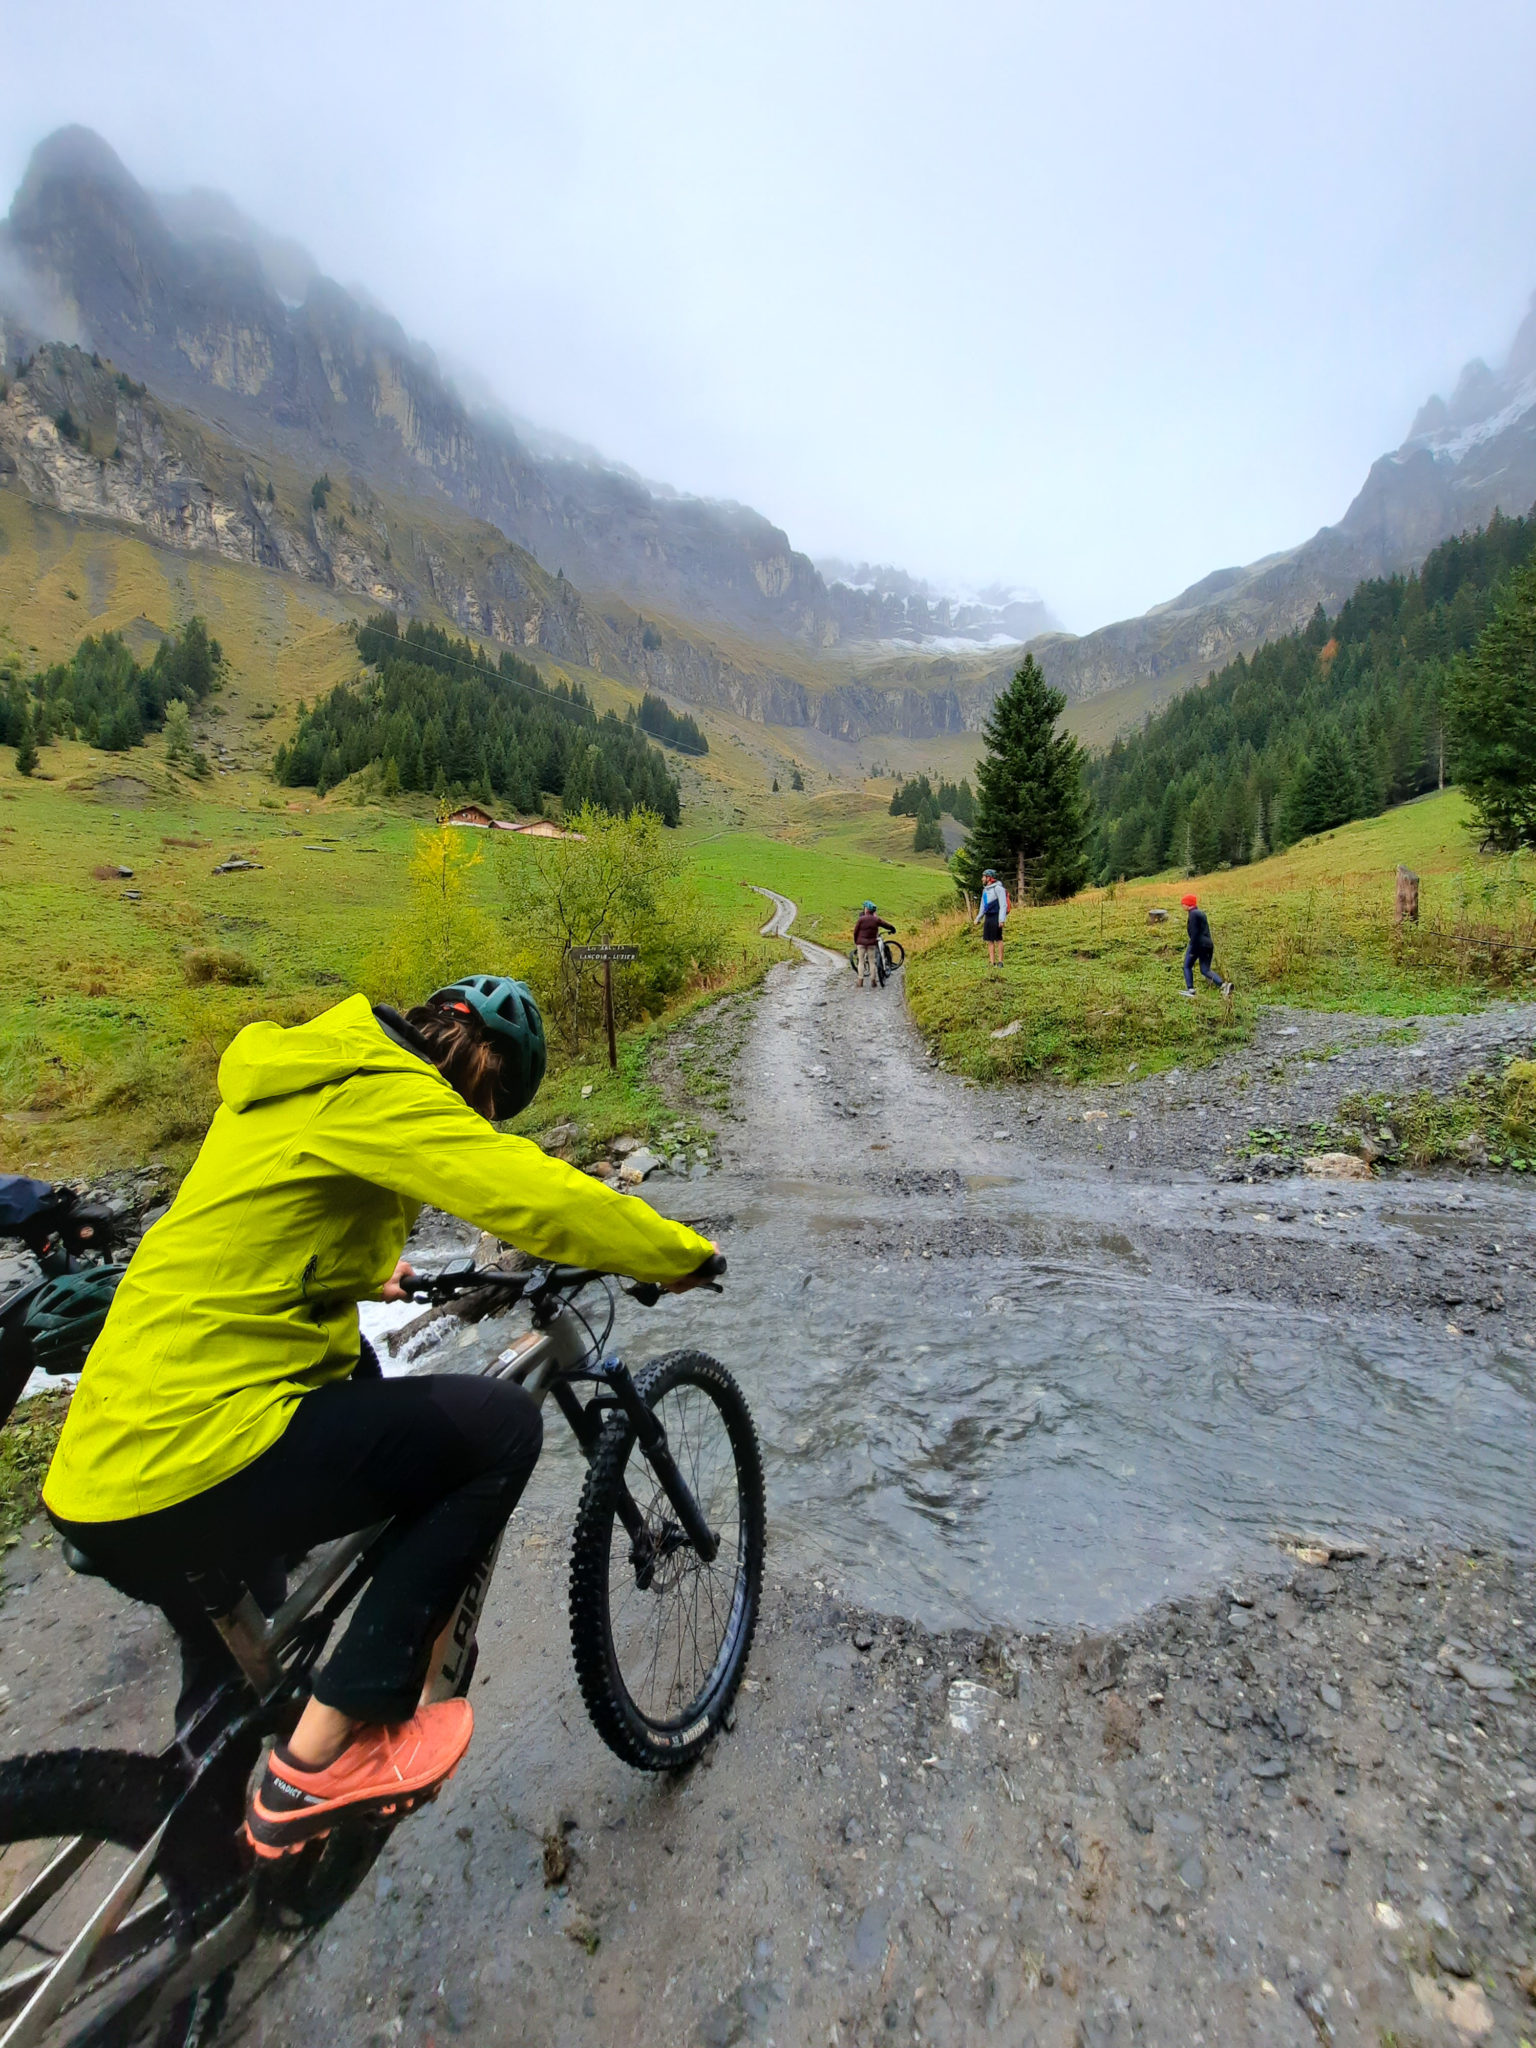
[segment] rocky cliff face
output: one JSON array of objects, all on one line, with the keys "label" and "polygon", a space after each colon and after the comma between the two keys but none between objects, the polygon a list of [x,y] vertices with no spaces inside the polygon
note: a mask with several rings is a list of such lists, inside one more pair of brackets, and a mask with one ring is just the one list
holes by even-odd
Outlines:
[{"label": "rocky cliff face", "polygon": [[273,463],[169,405],[97,355],[58,343],[41,343],[0,318],[0,355],[12,365],[0,403],[0,485],[54,510],[127,528],[162,546],[289,574],[351,594],[371,606],[443,615],[466,632],[513,647],[533,648],[685,701],[784,726],[810,726],[852,740],[872,730],[926,733],[959,728],[960,715],[954,695],[905,685],[809,687],[766,660],[754,666],[731,658],[708,642],[630,608],[598,610],[566,576],[550,574],[493,528],[444,506],[375,494],[354,481],[318,506],[290,465]]},{"label": "rocky cliff face", "polygon": [[[583,461],[534,457],[507,423],[472,414],[439,371],[429,351],[409,341],[398,324],[303,265],[290,248],[262,242],[228,205],[207,194],[165,211],[137,184],[105,143],[88,131],[71,128],[41,144],[15,197],[3,241],[34,287],[60,308],[61,331],[73,331],[129,374],[237,435],[272,441],[315,472],[344,464],[385,489],[432,490],[474,516],[488,520],[545,566],[592,590],[618,592],[691,617],[776,633],[816,648],[879,634],[881,609],[866,591],[832,590],[781,530],[751,509],[658,493],[626,473]],[[285,299],[278,284],[305,286],[298,304]]]},{"label": "rocky cliff face", "polygon": [[164,546],[287,573],[350,593],[376,606],[412,611],[432,607],[465,628],[513,646],[538,647],[596,669],[612,659],[612,636],[570,583],[547,575],[530,557],[467,520],[432,526],[415,522],[372,494],[349,499],[350,515],[333,500],[318,508],[289,478],[280,494],[273,486],[270,466],[155,399],[145,387],[75,347],[33,344],[0,321],[0,342],[13,365],[0,406],[0,484],[64,513],[121,524]]},{"label": "rocky cliff face", "polygon": [[[848,737],[977,730],[1019,655],[1000,650],[994,666],[935,659],[934,639],[986,636],[992,624],[884,569],[829,580],[758,512],[671,495],[600,463],[529,446],[507,422],[473,413],[400,326],[323,277],[293,247],[269,242],[214,195],[157,204],[95,135],[68,129],[38,148],[0,236],[30,299],[156,398],[91,396],[91,451],[56,432],[54,394],[19,378],[0,426],[0,459],[14,485],[64,509],[138,525],[169,545],[211,549],[342,586],[374,602],[436,606],[463,628],[647,683],[687,702]],[[1536,306],[1500,370],[1470,364],[1451,398],[1426,405],[1401,448],[1377,462],[1345,517],[1296,549],[1206,578],[1162,607],[1079,638],[1047,631],[1038,610],[998,599],[996,623],[1031,640],[1049,678],[1076,701],[1148,681],[1164,695],[1346,597],[1361,578],[1411,567],[1447,535],[1536,503]],[[286,512],[246,477],[271,461],[305,482],[332,469],[371,510],[345,525],[291,488]],[[897,641],[914,654],[858,676],[816,654]],[[710,626],[748,630],[757,651],[726,652]],[[27,346],[0,314],[0,369]],[[85,372],[56,363],[37,373],[65,385]]]},{"label": "rocky cliff face", "polygon": [[1361,580],[1415,568],[1440,541],[1487,522],[1495,511],[1522,515],[1536,505],[1536,302],[1535,298],[1503,366],[1495,372],[1479,361],[1467,366],[1450,401],[1433,398],[1422,408],[1401,448],[1377,461],[1344,517],[1297,548],[1242,568],[1218,572],[1149,613],[1078,638],[1051,636],[1030,643],[1051,681],[1075,701],[1138,681],[1182,682],[1201,678],[1237,654],[1305,623],[1318,603],[1335,610]]}]

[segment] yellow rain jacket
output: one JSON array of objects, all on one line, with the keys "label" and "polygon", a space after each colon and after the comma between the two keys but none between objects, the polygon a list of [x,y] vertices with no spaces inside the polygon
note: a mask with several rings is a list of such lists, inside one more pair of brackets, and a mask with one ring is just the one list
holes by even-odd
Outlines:
[{"label": "yellow rain jacket", "polygon": [[359,994],[296,1029],[261,1022],[239,1032],[218,1069],[222,1105],[170,1211],[144,1235],[81,1377],[44,1488],[45,1504],[67,1521],[112,1521],[148,1513],[184,1501],[243,1469],[279,1438],[303,1395],[351,1373],[359,1353],[358,1300],[377,1296],[394,1269],[422,1204],[434,1204],[541,1258],[666,1282],[689,1274],[710,1254],[706,1239],[482,1120],[427,1060],[392,1040]]}]

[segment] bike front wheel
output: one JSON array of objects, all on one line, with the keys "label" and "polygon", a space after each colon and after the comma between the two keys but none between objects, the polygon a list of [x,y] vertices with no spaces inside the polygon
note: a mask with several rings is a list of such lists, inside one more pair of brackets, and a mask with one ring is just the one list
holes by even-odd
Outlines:
[{"label": "bike front wheel", "polygon": [[641,1397],[660,1419],[679,1473],[720,1546],[708,1563],[688,1539],[627,1418],[611,1416],[592,1459],[577,1516],[570,1581],[570,1626],[577,1675],[590,1717],[603,1741],[625,1761],[642,1770],[678,1770],[694,1760],[716,1733],[734,1701],[750,1649],[758,1614],[766,1532],[761,1457],[751,1413],[732,1375],[704,1353],[679,1352],[657,1362],[635,1377]]},{"label": "bike front wheel", "polygon": [[890,939],[885,946],[886,961],[889,968],[893,970],[901,967],[904,963],[905,956],[904,949],[900,943]]}]

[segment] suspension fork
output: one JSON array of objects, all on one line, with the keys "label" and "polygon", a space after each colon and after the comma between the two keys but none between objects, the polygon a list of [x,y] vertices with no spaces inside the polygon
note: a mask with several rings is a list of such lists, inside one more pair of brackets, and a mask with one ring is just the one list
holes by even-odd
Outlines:
[{"label": "suspension fork", "polygon": [[[671,1453],[663,1425],[641,1396],[627,1365],[611,1356],[594,1369],[594,1377],[611,1389],[692,1546],[706,1564],[713,1562],[719,1551],[719,1537],[710,1527],[682,1476]],[[633,1543],[639,1543],[644,1533],[644,1522],[626,1486],[620,1495],[619,1514]],[[590,1423],[590,1411],[585,1411],[582,1422]],[[556,1390],[565,1392],[578,1407],[568,1388]]]}]

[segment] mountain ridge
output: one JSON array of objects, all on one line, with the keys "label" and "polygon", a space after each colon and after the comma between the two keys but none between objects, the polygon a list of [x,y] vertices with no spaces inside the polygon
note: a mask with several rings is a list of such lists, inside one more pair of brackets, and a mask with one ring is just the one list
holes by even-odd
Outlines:
[{"label": "mountain ridge", "polygon": [[[272,434],[295,457],[346,459],[378,483],[433,488],[476,517],[488,519],[545,566],[589,587],[825,650],[848,640],[877,642],[907,627],[907,607],[872,593],[828,585],[782,530],[750,507],[656,490],[630,471],[556,454],[531,454],[507,419],[474,413],[442,374],[433,351],[408,337],[399,322],[311,267],[296,244],[248,239],[257,232],[229,203],[204,193],[171,205],[181,225],[205,230],[183,239],[106,143],[88,129],[64,129],[38,144],[3,230],[9,251],[100,351],[169,400],[209,416],[232,435]],[[272,248],[285,252],[297,303],[285,298],[268,272]]]},{"label": "mountain ridge", "polygon": [[[895,570],[828,561],[829,577],[755,509],[671,492],[550,433],[523,433],[504,408],[474,407],[391,315],[327,278],[299,245],[266,234],[216,193],[156,201],[97,135],[72,128],[38,145],[0,235],[0,249],[37,304],[52,301],[59,324],[103,349],[116,367],[255,466],[280,458],[299,474],[345,470],[383,500],[431,504],[489,528],[571,596],[598,667],[687,702],[852,740],[885,730],[914,738],[978,730],[1026,645],[1075,707],[1123,694],[1135,717],[1234,657],[1342,602],[1362,579],[1414,568],[1440,539],[1536,502],[1536,302],[1500,369],[1470,363],[1449,398],[1425,401],[1402,446],[1377,460],[1343,518],[1294,548],[1210,574],[1144,614],[1077,637],[1055,629],[1036,599],[989,591],[968,607]],[[495,594],[476,579],[429,599],[462,631],[498,633]],[[249,507],[219,532],[183,528],[169,545],[226,545],[237,530],[256,545],[262,509]],[[46,462],[10,465],[56,501],[71,451],[55,447]],[[165,520],[152,488],[137,501],[108,489],[118,509],[80,515]],[[350,550],[325,547],[303,573],[336,578]],[[0,318],[7,363],[26,332]]]},{"label": "mountain ridge", "polygon": [[1437,543],[1485,523],[1497,511],[1520,516],[1536,502],[1536,300],[1535,294],[1499,371],[1477,360],[1465,366],[1451,401],[1432,397],[1421,408],[1399,448],[1377,459],[1343,517],[1297,546],[1244,566],[1218,570],[1137,618],[1113,623],[1082,637],[1047,635],[1030,642],[1049,679],[1075,703],[1136,682],[1164,682],[1167,696],[1262,642],[1304,625],[1318,604],[1335,611],[1362,580],[1416,569]]}]

